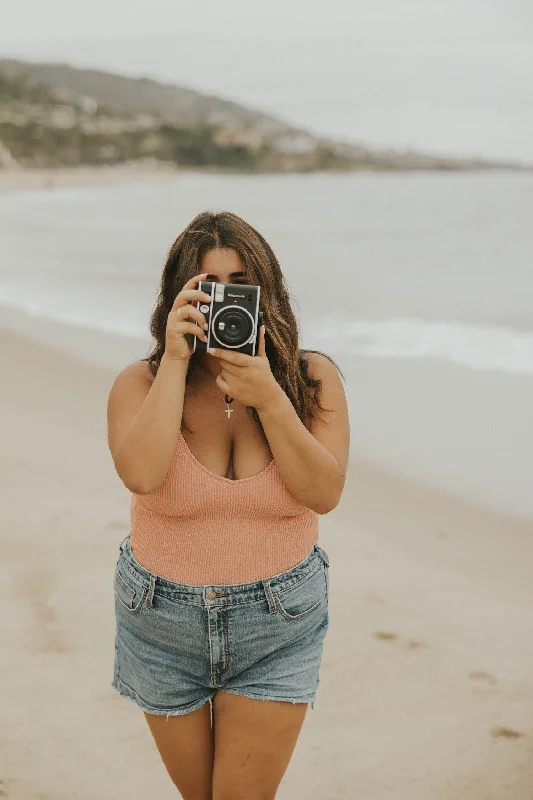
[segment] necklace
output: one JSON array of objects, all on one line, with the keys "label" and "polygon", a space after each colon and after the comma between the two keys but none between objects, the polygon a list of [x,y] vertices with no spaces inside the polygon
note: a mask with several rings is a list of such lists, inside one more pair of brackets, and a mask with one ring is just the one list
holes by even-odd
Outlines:
[{"label": "necklace", "polygon": [[233,410],[229,406],[230,403],[233,402],[234,398],[228,398],[227,393],[223,399],[222,396],[218,391],[215,384],[211,380],[204,369],[199,364],[195,365],[204,373],[209,381],[213,386],[216,392],[226,403],[227,407],[224,413],[228,414],[228,421]]}]

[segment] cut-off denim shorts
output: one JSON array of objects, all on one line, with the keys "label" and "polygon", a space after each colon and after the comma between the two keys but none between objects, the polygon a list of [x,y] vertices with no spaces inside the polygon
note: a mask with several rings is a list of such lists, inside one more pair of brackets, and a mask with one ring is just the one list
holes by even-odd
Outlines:
[{"label": "cut-off denim shorts", "polygon": [[315,708],[323,646],[328,624],[329,558],[317,543],[303,560],[285,572],[264,579],[242,584],[197,586],[172,581],[154,574],[138,563],[132,553],[129,533],[122,543],[114,574],[114,590],[116,625],[114,675],[111,686],[146,712],[158,715],[182,715],[195,710],[214,697],[217,689],[257,699],[309,703]]}]

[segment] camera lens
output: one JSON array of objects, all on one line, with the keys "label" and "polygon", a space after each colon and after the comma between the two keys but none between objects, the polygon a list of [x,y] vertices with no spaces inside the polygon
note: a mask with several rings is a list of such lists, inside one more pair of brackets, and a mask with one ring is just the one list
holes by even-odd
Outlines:
[{"label": "camera lens", "polygon": [[228,307],[221,312],[217,317],[215,324],[216,337],[223,343],[233,347],[242,345],[248,341],[252,333],[252,320],[249,314],[238,307]]}]

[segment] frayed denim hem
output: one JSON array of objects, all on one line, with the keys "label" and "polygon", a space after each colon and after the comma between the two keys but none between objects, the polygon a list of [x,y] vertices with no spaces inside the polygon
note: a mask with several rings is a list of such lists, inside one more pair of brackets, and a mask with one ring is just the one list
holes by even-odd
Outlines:
[{"label": "frayed denim hem", "polygon": [[201,708],[206,702],[211,701],[213,695],[209,695],[199,701],[193,701],[179,708],[167,709],[152,706],[144,701],[134,690],[118,678],[115,677],[109,686],[114,689],[123,697],[132,701],[138,708],[151,714],[165,716],[167,717],[186,714]]},{"label": "frayed denim hem", "polygon": [[278,696],[266,696],[244,692],[237,690],[230,689],[225,687],[220,687],[222,691],[224,691],[236,695],[248,697],[252,699],[267,700],[290,702],[294,704],[299,703],[310,703],[313,710],[317,707],[318,704],[316,694],[298,699],[294,699]]}]

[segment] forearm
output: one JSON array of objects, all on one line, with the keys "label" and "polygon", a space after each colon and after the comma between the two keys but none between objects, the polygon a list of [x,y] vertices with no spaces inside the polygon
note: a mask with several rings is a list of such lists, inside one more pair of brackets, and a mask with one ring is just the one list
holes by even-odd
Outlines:
[{"label": "forearm", "polygon": [[265,408],[257,409],[270,447],[285,486],[295,499],[304,505],[320,514],[326,514],[338,504],[344,481],[339,464],[336,459],[310,432],[299,418],[289,398],[280,387],[277,397]]},{"label": "forearm", "polygon": [[175,449],[180,429],[184,402],[185,383],[188,361],[168,360],[163,354],[157,374],[133,424],[120,444],[116,458],[117,468],[122,467],[122,473],[128,476],[128,484],[134,492],[144,493],[152,491],[162,484],[168,471]]}]

